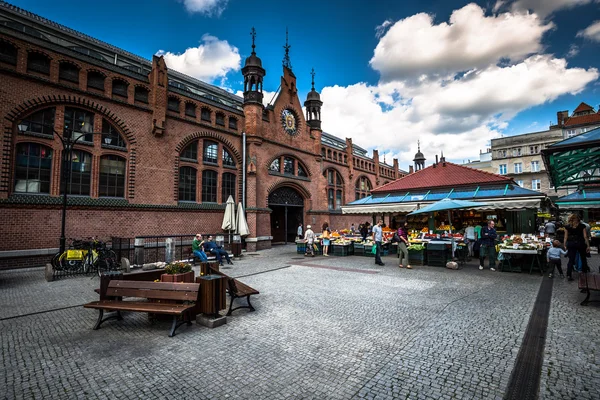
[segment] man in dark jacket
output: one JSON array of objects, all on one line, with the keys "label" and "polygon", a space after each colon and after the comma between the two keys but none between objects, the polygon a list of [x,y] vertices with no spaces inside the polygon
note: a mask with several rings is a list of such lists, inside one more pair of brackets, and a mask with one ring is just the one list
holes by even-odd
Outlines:
[{"label": "man in dark jacket", "polygon": [[497,236],[496,230],[494,228],[495,224],[493,220],[489,220],[487,226],[482,229],[481,234],[480,259],[480,264],[479,269],[482,270],[484,269],[484,260],[487,254],[489,266],[491,271],[495,271],[495,262],[496,258],[495,243]]},{"label": "man in dark jacket", "polygon": [[223,265],[222,258],[224,256],[228,264],[233,264],[229,257],[228,253],[222,249],[214,242],[214,238],[211,236],[209,236],[207,241],[205,241],[203,245],[206,252],[215,255],[217,261],[221,265]]}]

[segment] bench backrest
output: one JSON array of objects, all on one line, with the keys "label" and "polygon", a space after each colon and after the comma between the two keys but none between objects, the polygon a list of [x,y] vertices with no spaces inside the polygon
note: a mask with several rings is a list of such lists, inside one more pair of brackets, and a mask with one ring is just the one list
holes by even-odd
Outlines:
[{"label": "bench backrest", "polygon": [[199,292],[199,284],[195,283],[176,283],[158,282],[138,281],[112,280],[109,284],[106,293],[107,296],[119,296],[166,300],[197,301]]}]

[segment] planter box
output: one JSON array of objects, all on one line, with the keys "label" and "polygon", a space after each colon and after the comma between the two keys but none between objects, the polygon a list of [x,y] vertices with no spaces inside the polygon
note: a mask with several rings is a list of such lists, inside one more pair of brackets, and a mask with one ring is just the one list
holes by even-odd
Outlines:
[{"label": "planter box", "polygon": [[177,282],[194,283],[194,271],[190,271],[190,272],[178,274],[162,274],[161,277],[161,282],[172,282],[176,283]]}]

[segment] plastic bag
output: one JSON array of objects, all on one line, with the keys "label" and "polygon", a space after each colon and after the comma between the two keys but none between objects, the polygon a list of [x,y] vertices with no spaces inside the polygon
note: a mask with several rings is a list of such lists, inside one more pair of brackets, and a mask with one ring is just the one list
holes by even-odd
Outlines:
[{"label": "plastic bag", "polygon": [[371,251],[373,255],[376,255],[377,251],[377,246],[375,243],[372,247],[372,250]]}]

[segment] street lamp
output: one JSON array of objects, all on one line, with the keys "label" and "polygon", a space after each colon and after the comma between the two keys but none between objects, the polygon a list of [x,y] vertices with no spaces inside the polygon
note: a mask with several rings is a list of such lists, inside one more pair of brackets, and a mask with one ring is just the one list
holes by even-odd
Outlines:
[{"label": "street lamp", "polygon": [[[66,250],[66,239],[65,234],[68,191],[67,187],[70,191],[70,178],[72,166],[72,154],[74,146],[82,138],[89,134],[102,134],[102,132],[86,132],[83,134],[79,135],[73,140],[75,130],[71,129],[70,135],[65,137],[65,136],[59,134],[56,130],[52,129],[53,135],[56,135],[60,140],[63,147],[63,162],[61,167],[62,175],[62,186],[63,193],[62,216],[61,225],[60,248],[60,255]],[[28,132],[29,125],[24,120],[16,126],[21,134]],[[108,135],[104,140],[107,145],[111,144],[112,140]],[[85,122],[81,122],[81,128],[84,128]]]}]

